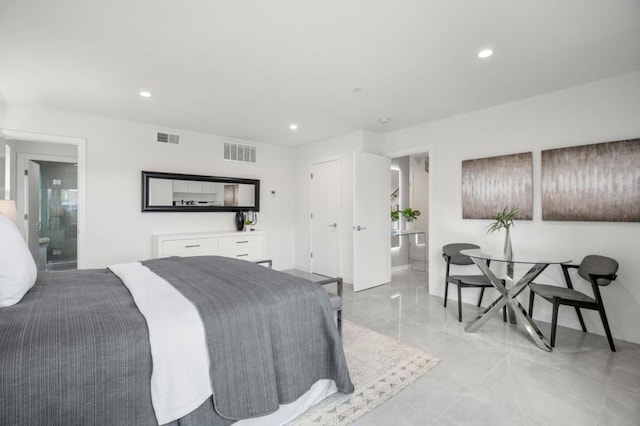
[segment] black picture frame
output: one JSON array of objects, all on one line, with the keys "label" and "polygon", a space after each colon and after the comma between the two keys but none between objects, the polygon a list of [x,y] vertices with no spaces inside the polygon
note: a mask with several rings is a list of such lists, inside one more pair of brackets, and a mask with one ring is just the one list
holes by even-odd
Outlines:
[{"label": "black picture frame", "polygon": [[[170,173],[150,171],[141,171],[141,177],[142,185],[141,192],[141,212],[225,212],[252,211],[256,212],[260,211],[260,180],[240,178]],[[150,196],[150,185],[151,179],[162,179],[178,181],[187,181],[208,182],[230,184],[242,184],[254,186],[254,199],[252,205],[225,206],[223,205],[200,205],[196,204],[184,205],[151,205],[149,200]]]}]

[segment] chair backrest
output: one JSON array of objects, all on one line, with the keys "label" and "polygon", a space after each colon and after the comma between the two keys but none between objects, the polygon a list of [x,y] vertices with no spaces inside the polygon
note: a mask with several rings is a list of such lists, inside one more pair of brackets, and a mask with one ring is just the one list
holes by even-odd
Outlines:
[{"label": "chair backrest", "polygon": [[470,257],[459,253],[461,250],[470,249],[476,249],[480,248],[478,245],[466,243],[454,243],[443,246],[443,254],[450,257],[450,263],[457,265],[467,265],[474,264]]},{"label": "chair backrest", "polygon": [[[582,261],[579,267],[578,272],[579,275],[588,281],[590,281],[589,274],[606,275],[611,275],[616,273],[618,269],[618,262],[611,258],[598,255],[587,255]],[[601,286],[606,286],[610,284],[612,280],[601,278],[596,281]]]}]

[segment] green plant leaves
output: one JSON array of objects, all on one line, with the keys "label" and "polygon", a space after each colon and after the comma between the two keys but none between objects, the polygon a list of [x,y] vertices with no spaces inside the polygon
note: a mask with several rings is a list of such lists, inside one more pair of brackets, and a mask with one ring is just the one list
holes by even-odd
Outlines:
[{"label": "green plant leaves", "polygon": [[406,220],[411,221],[416,220],[418,216],[422,213],[418,210],[413,210],[412,208],[408,207],[401,211],[401,213]]},{"label": "green plant leaves", "polygon": [[492,233],[499,230],[503,228],[508,229],[514,226],[514,221],[518,213],[518,209],[515,207],[511,207],[509,210],[506,206],[502,211],[493,216],[494,222],[488,226],[487,233]]}]

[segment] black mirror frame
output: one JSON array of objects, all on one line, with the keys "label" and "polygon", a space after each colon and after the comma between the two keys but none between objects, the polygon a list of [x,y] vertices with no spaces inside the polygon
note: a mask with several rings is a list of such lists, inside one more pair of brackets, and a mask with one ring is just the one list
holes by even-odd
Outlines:
[{"label": "black mirror frame", "polygon": [[[141,171],[142,181],[142,212],[223,212],[252,211],[259,212],[260,204],[260,180],[239,178],[198,175],[181,174],[147,171]],[[192,181],[231,183],[254,185],[255,190],[254,194],[255,206],[199,206],[195,205],[183,206],[149,206],[149,180],[153,178],[158,179],[187,180]]]}]

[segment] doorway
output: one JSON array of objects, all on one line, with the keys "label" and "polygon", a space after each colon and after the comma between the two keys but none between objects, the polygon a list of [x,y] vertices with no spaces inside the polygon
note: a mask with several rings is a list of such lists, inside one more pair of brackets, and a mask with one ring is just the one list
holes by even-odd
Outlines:
[{"label": "doorway", "polygon": [[78,197],[78,166],[76,157],[69,157],[20,153],[17,162],[19,169],[24,166],[24,174],[22,182],[18,178],[17,193],[20,195],[18,205],[19,216],[24,217],[25,238],[39,271],[77,269]]},{"label": "doorway", "polygon": [[31,198],[38,199],[39,205],[38,262],[42,265],[44,270],[62,270],[77,269],[77,212],[78,208],[77,169],[77,162],[31,161],[39,166],[39,179],[38,192],[34,194],[29,193],[29,204],[32,204]]},{"label": "doorway", "polygon": [[325,276],[336,277],[340,275],[340,266],[339,233],[342,225],[339,223],[340,211],[340,162],[337,158],[336,159],[311,164],[311,182],[310,194],[311,208],[311,272]]},{"label": "doorway", "polygon": [[[429,152],[417,152],[393,157],[391,161],[391,180],[390,185],[392,221],[391,260],[393,272],[404,270],[421,271],[427,272],[428,267],[428,241],[429,219]],[[412,219],[401,213],[407,209],[411,209],[418,216]],[[393,215],[394,210],[401,212]],[[392,220],[398,218],[397,222]]]},{"label": "doorway", "polygon": [[[86,267],[84,262],[86,240],[84,236],[85,213],[86,141],[80,138],[11,130],[0,129],[0,146],[5,152],[5,199],[15,200],[19,218],[34,212],[31,217],[36,219],[34,224],[29,225],[28,220],[19,221],[18,225],[28,242],[31,225],[31,247],[37,247],[34,257],[40,269],[73,269]],[[40,179],[33,179],[29,190],[26,170],[38,168],[42,166],[49,182],[41,184]],[[40,246],[42,237],[56,242],[51,246]],[[41,235],[41,229],[52,235],[47,236]],[[29,192],[37,196],[27,197]],[[32,199],[31,208],[28,199]],[[49,244],[43,239],[42,244]],[[73,180],[68,176],[74,174]]]}]

